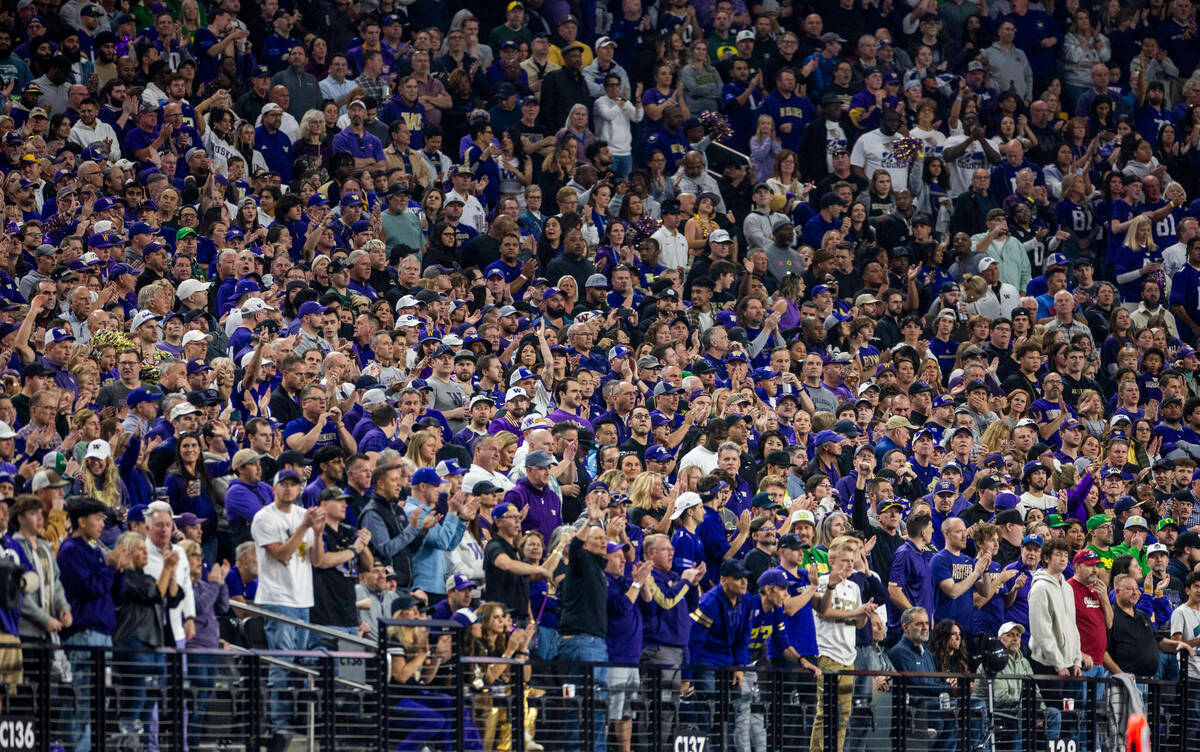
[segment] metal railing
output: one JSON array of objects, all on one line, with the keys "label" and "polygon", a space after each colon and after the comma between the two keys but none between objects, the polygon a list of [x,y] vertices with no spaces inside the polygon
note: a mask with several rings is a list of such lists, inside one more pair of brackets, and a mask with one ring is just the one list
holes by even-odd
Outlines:
[{"label": "metal railing", "polygon": [[[1120,714],[1110,713],[1110,699],[1125,691],[1116,679],[845,671],[815,675],[767,666],[710,668],[657,665],[544,663],[477,655],[468,631],[457,622],[381,620],[378,643],[264,612],[260,615],[371,650],[279,652],[238,645],[217,651],[133,651],[123,648],[23,644],[25,675],[9,678],[0,717],[29,721],[37,750],[128,750],[143,749],[336,750],[392,752],[396,750],[614,751],[859,752],[1017,752],[1124,749]],[[1178,679],[1138,681],[1154,750],[1200,752],[1200,688],[1184,661]],[[406,657],[387,638],[389,627],[422,627],[435,636],[450,634],[451,652],[431,676],[401,684],[392,680],[393,661]],[[61,674],[60,650],[70,659],[71,676]]]}]

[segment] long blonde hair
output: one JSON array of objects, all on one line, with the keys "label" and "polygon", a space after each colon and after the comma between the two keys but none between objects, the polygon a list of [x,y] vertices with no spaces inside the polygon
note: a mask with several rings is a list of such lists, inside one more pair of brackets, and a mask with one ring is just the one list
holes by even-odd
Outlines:
[{"label": "long blonde hair", "polygon": [[657,483],[661,488],[662,475],[652,471],[647,471],[640,474],[632,483],[629,494],[630,501],[633,507],[651,510],[656,508],[652,490]]},{"label": "long blonde hair", "polygon": [[97,487],[95,476],[86,466],[86,459],[81,474],[81,483],[83,495],[95,498],[111,508],[118,506],[122,500],[119,469],[111,456],[103,460],[105,468],[102,474],[102,487]]},{"label": "long blonde hair", "polygon": [[1138,242],[1137,238],[1139,232],[1143,226],[1146,228],[1147,234],[1146,247],[1151,251],[1155,251],[1157,246],[1153,238],[1152,227],[1148,215],[1142,214],[1131,220],[1125,236],[1126,240],[1125,244],[1131,248],[1137,248],[1133,244]]}]

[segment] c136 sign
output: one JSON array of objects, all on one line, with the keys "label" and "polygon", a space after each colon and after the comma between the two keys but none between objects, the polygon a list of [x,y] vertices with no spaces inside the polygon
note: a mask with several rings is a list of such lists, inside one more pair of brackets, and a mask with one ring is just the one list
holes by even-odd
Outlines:
[{"label": "c136 sign", "polygon": [[0,752],[22,752],[35,749],[35,726],[32,718],[5,716],[0,716]]},{"label": "c136 sign", "polygon": [[705,752],[707,748],[707,741],[706,737],[698,736],[676,736],[674,740],[673,748],[672,752]]}]

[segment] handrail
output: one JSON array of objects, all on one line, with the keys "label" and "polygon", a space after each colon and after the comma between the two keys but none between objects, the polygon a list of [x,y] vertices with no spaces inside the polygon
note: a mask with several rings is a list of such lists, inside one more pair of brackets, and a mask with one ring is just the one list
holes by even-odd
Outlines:
[{"label": "handrail", "polygon": [[752,162],[751,157],[724,144],[713,140],[709,145],[715,146],[740,157],[750,163]]},{"label": "handrail", "polygon": [[[230,644],[228,648],[230,652],[246,655],[256,655],[265,662],[303,675],[312,678],[316,678],[322,675],[320,671],[284,660],[274,656],[268,655],[261,651],[257,651]],[[333,682],[364,692],[374,692],[375,688],[371,686],[340,677],[334,675]]]},{"label": "handrail", "polygon": [[240,602],[231,602],[231,607],[259,616],[306,629],[327,636],[346,641],[359,646],[372,649],[376,648],[376,643],[356,635],[347,634],[323,625],[317,625],[261,609],[256,605]]}]

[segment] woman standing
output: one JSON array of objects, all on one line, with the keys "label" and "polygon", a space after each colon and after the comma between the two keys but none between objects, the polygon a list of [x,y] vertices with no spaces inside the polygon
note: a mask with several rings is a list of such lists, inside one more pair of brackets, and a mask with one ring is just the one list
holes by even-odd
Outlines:
[{"label": "woman standing", "polygon": [[[177,438],[175,462],[168,469],[164,483],[173,512],[178,516],[188,512],[203,520],[203,528],[205,562],[212,563],[216,561],[217,545],[217,528],[216,511],[214,499],[218,497],[211,478],[226,476],[229,472],[229,460],[203,463],[201,437],[195,433],[184,433]],[[220,424],[213,424],[214,430],[224,434],[221,438],[228,439],[228,428]]]},{"label": "woman standing", "polygon": [[690,112],[718,111],[721,91],[723,84],[721,75],[711,63],[707,44],[703,39],[692,43],[689,52],[688,63],[681,70],[680,82],[685,103]]},{"label": "woman standing", "polygon": [[180,604],[184,596],[174,575],[180,554],[173,548],[164,555],[162,573],[156,578],[142,572],[148,561],[145,535],[135,532],[126,532],[119,537],[111,563],[120,573],[114,582],[113,590],[118,622],[113,634],[114,657],[118,684],[124,688],[118,708],[118,722],[121,734],[132,737],[135,748],[141,748],[141,736],[151,716],[151,704],[147,699],[147,688],[152,680],[162,675],[162,657],[155,651],[164,646],[163,624],[166,611]]},{"label": "woman standing", "polygon": [[1114,270],[1120,289],[1122,305],[1132,311],[1140,304],[1142,284],[1147,279],[1162,279],[1162,255],[1153,238],[1150,218],[1144,214],[1134,218],[1130,223],[1125,236],[1125,242],[1118,250],[1114,264]]}]

